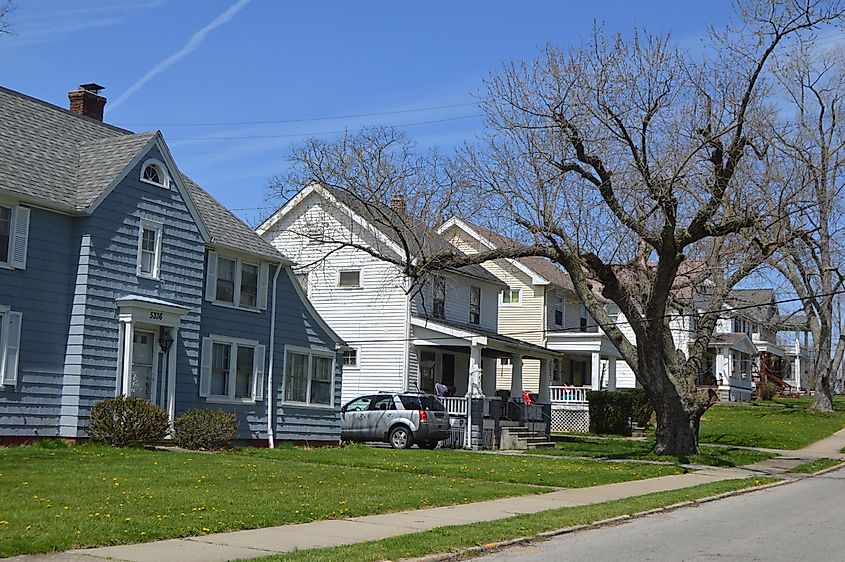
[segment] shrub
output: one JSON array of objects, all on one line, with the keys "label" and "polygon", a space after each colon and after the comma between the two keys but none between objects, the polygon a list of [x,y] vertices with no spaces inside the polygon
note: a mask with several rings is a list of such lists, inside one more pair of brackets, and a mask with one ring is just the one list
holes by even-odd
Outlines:
[{"label": "shrub", "polygon": [[589,405],[590,432],[600,434],[614,434],[629,435],[631,430],[630,423],[633,407],[633,399],[629,393],[616,391],[592,391],[587,393],[587,398]]},{"label": "shrub", "polygon": [[779,390],[777,386],[771,383],[767,383],[760,387],[760,398],[763,400],[771,400],[777,396]]},{"label": "shrub", "polygon": [[121,396],[100,401],[92,408],[89,420],[88,434],[92,439],[105,442],[112,446],[135,446],[155,443],[161,440],[169,433],[169,418],[167,412],[160,407],[140,398]]},{"label": "shrub", "polygon": [[237,431],[237,422],[235,414],[221,410],[205,409],[194,409],[183,412],[174,422],[174,441],[181,447],[194,450],[219,448],[235,438]]},{"label": "shrub", "polygon": [[632,408],[631,417],[633,422],[640,427],[647,427],[650,425],[654,411],[649,399],[646,389],[635,388],[618,391],[630,395],[632,402]]}]

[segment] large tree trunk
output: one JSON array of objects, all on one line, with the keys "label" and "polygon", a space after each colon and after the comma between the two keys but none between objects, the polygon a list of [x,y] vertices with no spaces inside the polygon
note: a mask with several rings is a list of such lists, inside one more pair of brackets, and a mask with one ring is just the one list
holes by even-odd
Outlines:
[{"label": "large tree trunk", "polygon": [[679,398],[673,393],[668,393],[657,398],[662,402],[655,404],[655,409],[657,422],[656,435],[655,453],[661,455],[690,456],[698,453],[698,432],[701,414],[697,413],[691,413],[684,408]]},{"label": "large tree trunk", "polygon": [[833,362],[831,356],[831,330],[826,318],[822,315],[821,319],[821,326],[818,332],[819,339],[817,344],[816,357],[814,363],[814,376],[815,380],[813,401],[810,408],[811,410],[823,412],[833,412],[831,378],[832,374],[831,369]]}]

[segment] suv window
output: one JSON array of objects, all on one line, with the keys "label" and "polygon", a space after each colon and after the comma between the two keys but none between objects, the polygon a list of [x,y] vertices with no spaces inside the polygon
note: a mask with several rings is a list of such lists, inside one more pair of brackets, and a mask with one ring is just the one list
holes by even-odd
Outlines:
[{"label": "suv window", "polygon": [[446,411],[445,406],[433,396],[400,395],[399,398],[404,408],[408,410],[418,410],[422,409],[430,411]]},{"label": "suv window", "polygon": [[370,406],[370,410],[394,410],[396,409],[394,400],[393,396],[385,395],[377,396],[374,402]]},{"label": "suv window", "polygon": [[375,396],[365,396],[354,400],[345,406],[344,411],[363,411],[368,409],[370,405],[374,401]]}]

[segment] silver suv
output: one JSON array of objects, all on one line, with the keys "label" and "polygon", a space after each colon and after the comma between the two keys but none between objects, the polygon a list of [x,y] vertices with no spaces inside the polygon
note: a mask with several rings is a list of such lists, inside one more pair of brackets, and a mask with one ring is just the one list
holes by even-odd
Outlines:
[{"label": "silver suv", "polygon": [[367,442],[372,441],[383,441],[398,449],[409,448],[415,443],[421,448],[434,449],[440,441],[449,437],[450,429],[449,415],[444,405],[434,395],[415,393],[380,393],[356,398],[341,408],[341,439],[345,441]]}]

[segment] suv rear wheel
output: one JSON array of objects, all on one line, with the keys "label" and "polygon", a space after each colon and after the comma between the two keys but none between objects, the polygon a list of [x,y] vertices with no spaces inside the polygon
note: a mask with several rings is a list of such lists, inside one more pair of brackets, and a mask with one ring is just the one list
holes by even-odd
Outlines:
[{"label": "suv rear wheel", "polygon": [[392,448],[397,449],[408,449],[413,443],[413,437],[409,429],[401,425],[393,428],[389,434],[389,442]]}]

